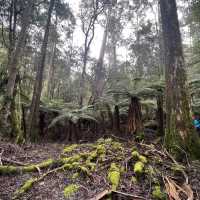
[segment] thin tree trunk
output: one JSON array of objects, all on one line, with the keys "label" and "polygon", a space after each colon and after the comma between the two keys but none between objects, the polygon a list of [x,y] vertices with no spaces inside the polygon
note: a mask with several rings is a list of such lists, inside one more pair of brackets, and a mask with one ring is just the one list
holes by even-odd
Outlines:
[{"label": "thin tree trunk", "polygon": [[164,136],[164,118],[163,103],[163,95],[161,94],[157,96],[157,113],[158,129],[158,136]]},{"label": "thin tree trunk", "polygon": [[[104,85],[105,74],[105,70],[103,66],[104,64],[104,59],[106,47],[108,32],[108,23],[107,23],[104,31],[102,43],[100,53],[95,70],[95,78],[93,87],[93,91],[92,98],[93,96],[92,103],[92,104],[95,103],[98,98],[102,96],[103,89]],[[108,15],[107,17],[107,22],[108,20]]]},{"label": "thin tree trunk", "polygon": [[119,106],[117,105],[115,105],[114,110],[114,131],[117,131],[115,132],[120,133],[120,119],[119,110]]},{"label": "thin tree trunk", "polygon": [[191,153],[200,156],[200,144],[196,134],[194,132],[191,121],[190,112],[188,93],[188,87],[187,89],[186,79],[185,64],[183,54],[181,36],[178,19],[176,1],[174,0],[160,0],[160,4],[162,24],[164,41],[165,51],[165,65],[166,87],[166,129],[165,144],[169,150],[170,150],[174,153],[181,153],[177,150],[181,148]]},{"label": "thin tree trunk", "polygon": [[36,78],[32,100],[29,117],[29,125],[27,133],[28,139],[29,140],[34,140],[36,139],[37,127],[38,123],[39,108],[41,95],[42,89],[43,75],[44,71],[46,54],[48,39],[49,35],[49,31],[51,22],[51,18],[53,9],[54,8],[55,0],[51,0],[48,12],[47,22],[46,24],[44,37],[41,49],[41,57],[40,57],[38,66],[37,71]]}]

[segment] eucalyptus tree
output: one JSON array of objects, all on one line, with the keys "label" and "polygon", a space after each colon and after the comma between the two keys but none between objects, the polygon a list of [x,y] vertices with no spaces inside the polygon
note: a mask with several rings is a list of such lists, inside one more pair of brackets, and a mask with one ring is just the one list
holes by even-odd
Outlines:
[{"label": "eucalyptus tree", "polygon": [[80,86],[80,90],[79,105],[81,106],[83,105],[84,91],[85,82],[87,67],[88,56],[90,49],[90,47],[94,38],[95,32],[95,24],[97,21],[99,15],[103,12],[104,8],[104,4],[102,4],[102,2],[98,0],[91,0],[89,1],[82,1],[80,7],[81,8],[80,10],[81,28],[84,35],[84,39],[83,58],[83,67],[81,75]]},{"label": "eucalyptus tree", "polygon": [[[39,110],[40,102],[42,91],[43,79],[45,66],[45,62],[48,44],[50,28],[52,21],[52,17],[55,10],[57,17],[61,17],[61,20],[70,18],[70,19],[74,20],[73,16],[68,6],[68,4],[62,4],[62,2],[58,0],[50,0],[48,9],[46,22],[44,35],[42,43],[40,55],[37,66],[36,77],[32,99],[29,116],[27,117],[29,118],[28,122],[27,139],[30,140],[35,140],[37,136],[37,129],[39,114]],[[34,127],[36,131],[32,131],[33,129]]]},{"label": "eucalyptus tree", "polygon": [[[22,12],[20,20],[21,22],[20,26],[21,28],[20,32],[18,34],[18,38],[16,41],[16,35],[17,17],[16,10],[17,8],[16,1],[12,1],[10,9],[13,10],[10,12],[9,35],[9,39],[8,58],[9,58],[7,66],[8,74],[8,80],[6,90],[4,105],[1,111],[1,116],[2,118],[1,123],[1,127],[5,129],[3,131],[7,132],[17,136],[21,137],[19,124],[20,124],[17,120],[16,112],[15,108],[16,82],[18,71],[19,73],[18,65],[24,49],[27,36],[27,32],[30,26],[31,19],[32,13],[34,6],[34,1],[30,0],[27,0],[22,2],[21,12]],[[10,128],[7,127],[11,127],[10,131]]]},{"label": "eucalyptus tree", "polygon": [[42,45],[41,49],[41,53],[37,69],[36,79],[35,82],[34,89],[31,106],[30,109],[29,122],[28,126],[27,135],[28,140],[32,139],[31,138],[31,136],[33,140],[35,136],[33,133],[33,130],[35,119],[37,119],[39,110],[40,100],[42,89],[42,85],[43,75],[45,63],[46,54],[47,46],[48,42],[49,32],[51,21],[52,14],[55,4],[55,0],[51,0],[49,6],[47,17],[47,21],[46,23],[44,36]]},{"label": "eucalyptus tree", "polygon": [[195,156],[199,157],[200,155],[199,150],[200,146],[200,142],[198,137],[192,128],[190,113],[189,101],[188,94],[187,79],[185,69],[185,65],[182,47],[181,35],[180,31],[178,18],[176,0],[160,0],[161,15],[163,32],[164,43],[165,49],[165,61],[166,95],[166,129],[165,144],[172,152],[176,153],[180,153],[180,149],[184,149]]}]

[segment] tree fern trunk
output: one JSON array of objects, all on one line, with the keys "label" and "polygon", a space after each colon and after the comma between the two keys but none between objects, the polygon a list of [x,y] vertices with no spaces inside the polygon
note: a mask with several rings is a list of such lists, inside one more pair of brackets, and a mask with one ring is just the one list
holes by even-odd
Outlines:
[{"label": "tree fern trunk", "polygon": [[134,134],[138,133],[143,130],[142,116],[141,107],[139,100],[137,97],[131,97],[131,102],[129,106],[128,117],[128,133]]}]

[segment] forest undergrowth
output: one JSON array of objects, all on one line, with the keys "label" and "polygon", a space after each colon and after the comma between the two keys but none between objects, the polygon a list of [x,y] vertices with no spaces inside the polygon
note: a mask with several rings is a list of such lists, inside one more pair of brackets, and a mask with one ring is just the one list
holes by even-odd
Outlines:
[{"label": "forest undergrowth", "polygon": [[68,145],[60,144],[45,144],[25,145],[20,147],[14,144],[1,142],[0,189],[0,199],[4,200],[13,199],[87,199],[95,200],[106,199],[169,199],[182,200],[186,199],[190,200],[195,199],[199,199],[200,189],[200,162],[190,161],[186,154],[182,154],[184,158],[182,162],[177,161],[163,148],[156,142],[152,144],[146,144],[143,142],[124,141],[116,138],[101,138],[94,143],[72,144]]}]

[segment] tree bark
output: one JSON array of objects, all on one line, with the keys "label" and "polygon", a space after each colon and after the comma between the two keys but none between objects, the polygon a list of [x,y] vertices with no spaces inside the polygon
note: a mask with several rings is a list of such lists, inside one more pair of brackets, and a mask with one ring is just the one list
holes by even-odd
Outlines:
[{"label": "tree bark", "polygon": [[9,63],[8,61],[9,77],[7,87],[7,95],[8,97],[12,97],[14,88],[15,86],[15,82],[18,71],[18,69],[17,69],[20,58],[23,52],[24,46],[25,48],[25,43],[27,36],[27,32],[30,24],[31,14],[31,13],[33,9],[33,1],[31,0],[27,3],[26,7],[24,10],[22,17],[22,23],[21,30],[19,34],[19,38],[17,42],[16,49],[14,46],[14,49],[10,59],[11,59]]},{"label": "tree bark", "polygon": [[161,94],[160,93],[157,97],[157,113],[158,129],[158,136],[164,136],[164,118],[163,103],[163,95]]},{"label": "tree bark", "polygon": [[115,105],[114,110],[114,132],[115,130],[117,134],[120,133],[120,119],[119,106],[117,105]]},{"label": "tree bark", "polygon": [[96,67],[95,68],[95,77],[93,86],[92,103],[93,104],[95,103],[98,98],[102,96],[104,84],[105,74],[105,70],[103,66],[104,64],[104,59],[106,47],[108,32],[108,23],[109,13],[108,11],[107,17],[107,21],[103,36],[103,38],[100,52]]},{"label": "tree bark", "polygon": [[[22,14],[21,29],[19,34],[18,41],[15,41],[15,37],[16,21],[17,20],[16,15],[16,6],[14,1],[12,7],[12,9],[14,9],[13,13],[14,17],[14,26],[11,21],[10,27],[12,29],[9,35],[10,35],[9,40],[10,38],[10,44],[8,52],[8,59],[9,57],[7,69],[8,69],[8,82],[7,84],[5,97],[3,109],[0,111],[1,119],[0,126],[1,130],[7,134],[12,135],[12,131],[16,133],[20,132],[20,124],[17,123],[19,122],[14,121],[16,112],[14,104],[15,104],[15,91],[13,90],[17,89],[16,85],[16,81],[17,75],[19,71],[18,67],[19,61],[22,55],[25,46],[25,42],[27,37],[27,32],[30,26],[31,14],[34,6],[34,2],[31,0],[29,0],[25,6],[25,8]],[[12,22],[12,20],[11,14],[10,19]]]},{"label": "tree bark", "polygon": [[139,101],[138,97],[131,97],[131,102],[129,106],[128,115],[128,133],[134,134],[139,133],[143,130],[142,116],[141,105]]},{"label": "tree bark", "polygon": [[185,65],[182,47],[181,35],[179,25],[177,11],[176,0],[160,0],[161,17],[162,23],[164,41],[165,53],[165,65],[166,87],[166,127],[165,144],[169,150],[173,153],[180,154],[177,150],[181,148],[193,154],[200,155],[200,145],[199,140],[192,127],[190,112],[188,93],[188,90],[186,82],[186,78]]},{"label": "tree bark", "polygon": [[32,101],[30,109],[29,120],[29,126],[27,132],[27,139],[32,141],[36,140],[37,134],[36,136],[37,132],[38,118],[40,102],[41,95],[42,89],[43,76],[45,64],[46,53],[48,41],[50,25],[51,23],[51,19],[53,8],[54,8],[55,0],[51,0],[50,2],[47,19],[47,23],[46,24],[44,37],[41,49],[41,57],[40,57],[37,69],[36,79],[35,81],[34,90],[32,98]]}]

